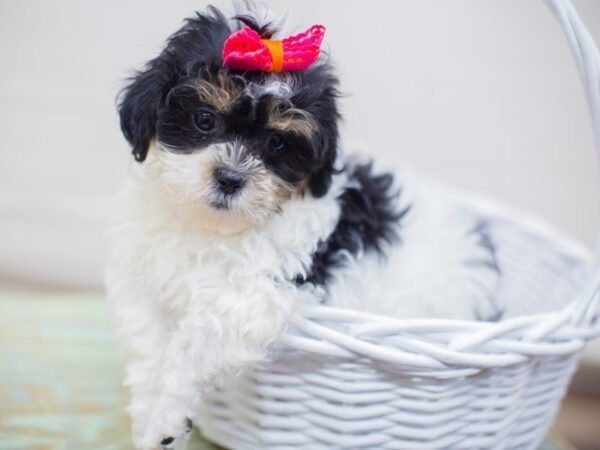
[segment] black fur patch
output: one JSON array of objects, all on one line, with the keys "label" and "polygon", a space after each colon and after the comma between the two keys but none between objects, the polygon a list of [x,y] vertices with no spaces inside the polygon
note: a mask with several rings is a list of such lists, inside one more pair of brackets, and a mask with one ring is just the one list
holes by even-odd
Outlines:
[{"label": "black fur patch", "polygon": [[208,65],[221,65],[222,61],[221,53],[223,42],[231,32],[224,15],[214,7],[209,7],[206,15],[199,14],[186,20],[184,26],[170,37],[160,55],[147,63],[145,67],[130,78],[130,83],[119,93],[119,113],[122,132],[131,145],[133,155],[137,161],[144,161],[151,141],[156,134],[157,122],[157,110],[169,92],[184,78],[188,78],[197,73],[200,67]]},{"label": "black fur patch", "polygon": [[340,196],[341,214],[337,225],[333,232],[326,241],[320,243],[318,249],[313,256],[312,267],[305,277],[299,276],[296,280],[297,284],[311,283],[317,285],[325,285],[330,279],[334,270],[344,265],[347,261],[347,254],[355,256],[359,253],[373,251],[385,256],[385,248],[399,239],[398,231],[401,220],[408,212],[410,207],[398,210],[397,203],[399,192],[393,192],[393,176],[387,173],[377,174],[372,174],[372,163],[355,166],[349,169],[349,185]]}]

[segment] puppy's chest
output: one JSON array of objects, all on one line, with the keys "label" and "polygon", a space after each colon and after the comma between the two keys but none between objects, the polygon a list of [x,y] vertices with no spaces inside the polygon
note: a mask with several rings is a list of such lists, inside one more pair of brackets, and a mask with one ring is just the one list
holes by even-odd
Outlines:
[{"label": "puppy's chest", "polygon": [[310,246],[305,240],[300,244],[279,239],[272,235],[263,233],[241,237],[207,238],[193,238],[174,235],[165,235],[155,240],[156,245],[145,250],[146,254],[143,259],[150,262],[147,273],[149,284],[155,292],[159,293],[159,300],[175,308],[184,307],[191,301],[204,301],[217,296],[226,291],[250,294],[259,286],[269,283],[275,286],[291,282],[297,274],[303,272],[310,263],[315,244]]},{"label": "puppy's chest", "polygon": [[173,219],[166,221],[170,226],[148,228],[140,235],[141,226],[131,227],[137,231],[134,235],[127,234],[121,237],[121,242],[128,245],[121,247],[127,253],[119,258],[125,265],[124,270],[129,271],[127,267],[136,267],[137,274],[143,266],[142,282],[147,293],[160,302],[175,310],[182,310],[194,296],[206,296],[232,288],[246,292],[255,288],[293,284],[299,274],[305,276],[312,266],[313,256],[320,242],[326,240],[337,224],[339,216],[339,206],[334,195],[319,199],[305,198],[289,200],[282,211],[262,226],[238,235],[228,236],[206,236],[195,230],[187,230],[185,225]]}]

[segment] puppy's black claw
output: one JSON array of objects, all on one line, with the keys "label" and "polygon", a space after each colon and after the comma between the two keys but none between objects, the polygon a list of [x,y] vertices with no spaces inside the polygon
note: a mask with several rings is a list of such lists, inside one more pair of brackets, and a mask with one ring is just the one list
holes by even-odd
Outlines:
[{"label": "puppy's black claw", "polygon": [[186,418],[186,433],[188,433],[192,431],[193,424],[191,420],[192,419]]},{"label": "puppy's black claw", "polygon": [[173,443],[174,439],[173,437],[167,437],[161,441],[161,445],[165,445],[165,446],[170,444]]}]

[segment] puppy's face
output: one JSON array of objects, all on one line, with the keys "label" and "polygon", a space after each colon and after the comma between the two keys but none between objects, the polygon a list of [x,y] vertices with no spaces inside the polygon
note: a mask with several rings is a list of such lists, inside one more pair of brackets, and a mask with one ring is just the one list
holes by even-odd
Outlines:
[{"label": "puppy's face", "polygon": [[223,69],[212,70],[203,68],[194,79],[186,80],[170,90],[165,100],[158,107],[156,136],[160,152],[159,157],[165,166],[164,179],[168,187],[184,201],[197,202],[199,206],[212,208],[222,215],[231,212],[230,219],[259,223],[279,209],[283,202],[305,187],[306,180],[318,168],[322,156],[316,119],[309,111],[297,108],[292,100],[295,87],[293,78],[273,75],[250,81],[240,74],[233,74]]},{"label": "puppy's face", "polygon": [[222,15],[214,10],[212,15],[191,20],[169,40],[166,49],[141,72],[126,89],[120,107],[122,129],[133,147],[133,153],[138,161],[144,161],[151,141],[156,141],[158,150],[156,157],[163,166],[161,178],[167,191],[179,201],[194,205],[203,210],[204,216],[223,229],[235,229],[261,223],[278,211],[286,200],[297,194],[306,192],[318,197],[327,192],[333,170],[337,139],[336,79],[331,75],[329,67],[322,65],[302,73],[272,74],[257,72],[236,72],[222,67],[220,59],[222,44],[231,31]]}]

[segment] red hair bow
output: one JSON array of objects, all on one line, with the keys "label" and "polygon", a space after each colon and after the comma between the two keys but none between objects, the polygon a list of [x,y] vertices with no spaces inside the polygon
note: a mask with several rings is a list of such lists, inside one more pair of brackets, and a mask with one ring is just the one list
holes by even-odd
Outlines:
[{"label": "red hair bow", "polygon": [[223,61],[224,66],[232,69],[239,70],[276,72],[305,70],[313,64],[319,57],[321,44],[324,36],[325,27],[321,25],[314,25],[304,32],[281,40],[261,39],[260,35],[250,27],[246,27],[230,35],[224,43],[223,52]]}]

